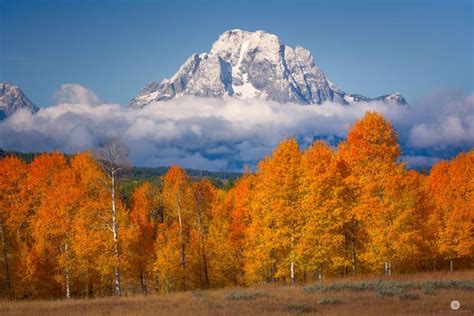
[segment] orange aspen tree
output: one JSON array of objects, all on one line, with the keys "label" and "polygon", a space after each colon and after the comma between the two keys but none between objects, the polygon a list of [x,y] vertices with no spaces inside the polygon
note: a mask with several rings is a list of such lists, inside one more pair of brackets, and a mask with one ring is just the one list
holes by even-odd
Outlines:
[{"label": "orange aspen tree", "polygon": [[130,214],[130,225],[125,229],[124,236],[124,242],[126,251],[124,255],[128,264],[128,269],[131,274],[138,276],[142,294],[146,295],[148,291],[147,288],[147,280],[151,277],[152,271],[152,266],[155,260],[154,249],[154,245],[157,226],[157,220],[156,215],[161,206],[161,195],[158,187],[148,181],[133,190],[132,201],[132,208]]},{"label": "orange aspen tree", "polygon": [[246,174],[237,181],[234,187],[227,192],[219,190],[211,208],[212,215],[209,227],[209,234],[208,238],[209,250],[210,282],[212,287],[235,286],[241,286],[245,285],[244,274],[244,251],[246,230],[250,222],[250,203],[253,175]]},{"label": "orange aspen tree", "polygon": [[462,153],[449,162],[443,161],[436,164],[432,168],[427,180],[427,185],[431,203],[433,207],[433,211],[430,217],[430,223],[434,228],[436,239],[436,247],[439,254],[444,260],[449,260],[449,270],[454,270],[454,260],[472,259],[474,252],[474,213],[472,209],[474,204],[474,149],[467,153]]},{"label": "orange aspen tree", "polygon": [[60,284],[64,284],[64,294],[67,299],[71,299],[71,262],[73,259],[73,255],[71,251],[71,238],[70,234],[75,217],[79,207],[79,187],[73,170],[66,165],[64,165],[62,170],[58,172],[52,180],[48,194],[42,198],[35,217],[32,227],[33,237],[35,241],[35,250],[50,261],[55,269],[52,272]]},{"label": "orange aspen tree", "polygon": [[250,207],[254,185],[254,175],[246,174],[238,180],[233,188],[227,194],[224,202],[230,213],[229,240],[232,251],[232,256],[235,262],[234,267],[235,270],[233,283],[236,285],[244,285],[244,250],[247,231],[251,221],[250,214]]},{"label": "orange aspen tree", "polygon": [[2,293],[11,298],[15,298],[15,280],[21,271],[18,271],[20,255],[19,249],[22,237],[17,235],[21,231],[20,227],[27,223],[27,195],[26,186],[28,166],[16,157],[6,157],[0,160],[0,242],[3,273],[3,280]]},{"label": "orange aspen tree", "polygon": [[31,233],[31,238],[28,255],[26,259],[26,270],[22,275],[25,294],[36,297],[61,296],[61,283],[58,283],[52,276],[51,271],[55,271],[57,267],[54,260],[54,256],[42,251],[41,242],[38,237],[38,233],[35,233],[36,228],[42,224],[40,222],[44,220],[42,215],[43,201],[46,201],[52,190],[58,176],[62,172],[67,168],[67,162],[65,156],[60,153],[53,153],[49,154],[42,154],[35,157],[30,166],[30,170],[28,180],[28,189],[31,193],[30,202],[31,200],[30,208],[31,216],[29,229]]}]

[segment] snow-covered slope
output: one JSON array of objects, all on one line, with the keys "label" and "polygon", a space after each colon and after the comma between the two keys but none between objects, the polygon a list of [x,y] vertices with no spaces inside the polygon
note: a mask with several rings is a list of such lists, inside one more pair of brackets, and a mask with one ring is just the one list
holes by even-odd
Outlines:
[{"label": "snow-covered slope", "polygon": [[19,109],[26,109],[35,114],[39,109],[26,97],[18,86],[15,86],[7,82],[3,82],[5,83],[0,83],[0,120],[5,118],[9,116]]},{"label": "snow-covered slope", "polygon": [[316,66],[312,55],[307,49],[298,46],[294,48],[282,44],[277,36],[263,31],[249,32],[237,29],[224,32],[213,45],[209,53],[194,54],[184,63],[172,78],[163,80],[159,83],[151,81],[130,103],[130,107],[141,107],[152,102],[168,100],[183,95],[193,95],[201,97],[233,97],[242,99],[257,98],[272,100],[283,103],[290,102],[295,102],[303,104],[320,104],[325,101],[337,102],[343,104],[348,104],[364,101],[376,100],[406,104],[405,100],[398,92],[372,99],[364,96],[348,94],[339,88],[327,78],[320,68]]}]

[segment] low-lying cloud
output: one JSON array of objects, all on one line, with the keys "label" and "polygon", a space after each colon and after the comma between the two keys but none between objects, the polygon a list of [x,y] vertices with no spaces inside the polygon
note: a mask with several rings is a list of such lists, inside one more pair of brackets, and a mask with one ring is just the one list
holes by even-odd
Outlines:
[{"label": "low-lying cloud", "polygon": [[467,96],[450,91],[442,93],[442,97],[432,96],[407,107],[375,102],[346,106],[328,102],[321,105],[303,106],[296,104],[282,104],[264,100],[208,99],[186,96],[170,101],[151,104],[141,109],[130,109],[122,105],[103,103],[91,90],[76,84],[65,84],[56,94],[57,104],[40,110],[37,114],[33,115],[25,111],[19,111],[0,124],[0,147],[8,150],[29,151],[45,151],[58,150],[70,153],[95,147],[107,136],[120,136],[130,145],[132,162],[141,166],[163,166],[175,164],[197,169],[220,170],[240,170],[245,163],[254,166],[257,161],[271,153],[272,149],[285,137],[294,136],[304,148],[316,139],[324,139],[333,144],[346,136],[348,127],[368,111],[378,111],[391,120],[400,132],[400,139],[404,148],[404,160],[413,167],[429,166],[439,158],[448,158],[451,154],[474,147],[474,95]]}]

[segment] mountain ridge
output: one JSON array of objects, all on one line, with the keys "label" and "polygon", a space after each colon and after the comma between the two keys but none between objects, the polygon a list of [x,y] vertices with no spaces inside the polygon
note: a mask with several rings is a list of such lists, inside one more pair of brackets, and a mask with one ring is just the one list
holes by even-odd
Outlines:
[{"label": "mountain ridge", "polygon": [[8,82],[2,82],[0,85],[0,120],[4,119],[10,116],[15,112],[20,109],[28,109],[31,113],[35,113],[40,109],[33,103],[32,103],[19,87]]},{"label": "mountain ridge", "polygon": [[212,46],[209,53],[194,54],[185,61],[171,78],[157,82],[153,81],[148,84],[130,101],[129,106],[133,108],[141,107],[153,102],[170,100],[185,95],[216,98],[234,97],[240,99],[264,99],[284,103],[290,102],[309,105],[322,103],[328,101],[346,105],[362,102],[376,101],[389,102],[406,105],[406,101],[399,92],[388,94],[373,98],[360,95],[347,93],[326,77],[322,70],[314,63],[314,59],[310,51],[300,46],[293,48],[283,44],[277,36],[260,30],[252,32],[235,29],[224,32]]}]

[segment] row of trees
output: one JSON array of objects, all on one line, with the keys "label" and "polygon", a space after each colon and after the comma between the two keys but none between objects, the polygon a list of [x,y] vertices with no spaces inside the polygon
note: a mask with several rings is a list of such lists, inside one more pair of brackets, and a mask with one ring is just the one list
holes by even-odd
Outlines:
[{"label": "row of trees", "polygon": [[0,234],[2,295],[14,298],[47,297],[90,297],[135,292],[160,292],[280,281],[291,282],[322,278],[326,276],[368,273],[399,273],[448,268],[472,268],[474,220],[474,151],[462,154],[450,161],[438,162],[427,175],[406,168],[399,160],[400,152],[396,131],[380,114],[368,113],[350,129],[347,139],[334,149],[319,140],[302,152],[294,139],[283,140],[270,156],[260,162],[255,174],[245,173],[229,191],[219,190],[207,179],[192,180],[176,165],[157,181],[140,183],[128,196],[117,182],[117,177],[125,165],[127,151],[116,142],[109,143],[96,154],[80,153],[68,158],[59,153],[43,154],[26,164],[13,156],[0,159]]}]

